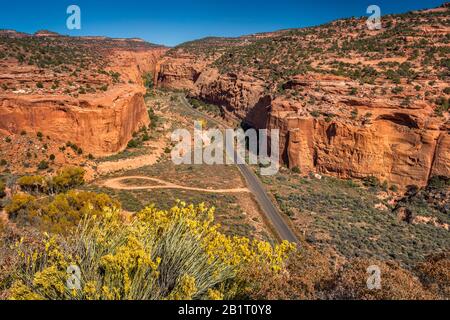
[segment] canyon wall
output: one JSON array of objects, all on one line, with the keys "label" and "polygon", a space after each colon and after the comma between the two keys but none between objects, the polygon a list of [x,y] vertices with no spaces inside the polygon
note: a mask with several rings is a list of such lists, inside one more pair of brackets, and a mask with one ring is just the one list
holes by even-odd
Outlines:
[{"label": "canyon wall", "polygon": [[112,52],[109,58],[110,64],[110,70],[121,73],[122,79],[126,82],[131,82],[142,85],[143,84],[142,75],[148,73],[157,74],[157,66],[160,59],[168,49],[162,47],[160,48],[155,48],[148,50],[143,49],[130,51],[130,50],[117,49]]},{"label": "canyon wall", "polygon": [[143,125],[149,125],[147,110],[143,97],[143,91],[140,87],[123,86],[95,96],[86,96],[82,98],[77,98],[54,96],[0,96],[0,132],[6,135],[19,134],[23,130],[27,132],[41,132],[45,135],[65,143],[69,141],[78,145],[86,152],[98,156],[112,154],[125,148],[128,142],[132,137],[132,133],[139,130]]},{"label": "canyon wall", "polygon": [[[432,176],[450,176],[449,131],[448,119],[435,117],[433,107],[425,101],[419,101],[408,106],[401,105],[396,95],[374,98],[350,96],[349,92],[357,83],[348,78],[319,75],[297,76],[286,82],[284,87],[298,90],[303,97],[316,100],[332,117],[314,117],[310,109],[306,108],[299,100],[274,97],[266,92],[266,84],[263,80],[244,74],[220,74],[218,70],[212,67],[203,67],[195,59],[168,57],[161,62],[158,79],[158,86],[187,90],[191,96],[222,107],[226,116],[239,119],[256,128],[281,129],[281,151],[283,162],[291,168],[298,167],[302,173],[314,172],[333,175],[343,178],[361,178],[374,176],[381,180],[403,187],[410,185],[425,186]],[[414,92],[405,91],[404,96],[414,96]],[[352,113],[359,113],[358,120],[352,118]],[[368,86],[369,91],[376,86]]]},{"label": "canyon wall", "polygon": [[[11,86],[24,87],[23,83],[27,83],[27,88],[11,92],[4,92],[0,94],[0,134],[5,135],[19,134],[23,131],[35,133],[40,132],[63,144],[69,141],[78,145],[86,154],[90,153],[96,156],[103,156],[113,154],[126,148],[127,144],[132,138],[132,134],[150,123],[144,99],[145,89],[143,85],[142,75],[149,72],[154,73],[156,69],[157,61],[168,49],[158,47],[147,49],[112,49],[105,55],[107,63],[106,72],[115,72],[120,74],[120,81],[112,82],[108,73],[101,78],[95,71],[88,71],[86,75],[77,79],[87,89],[84,94],[68,94],[64,91],[71,87],[65,83],[74,82],[67,73],[57,77],[49,70],[44,70],[31,66],[25,66],[13,62],[5,65],[5,70],[0,77]],[[89,92],[88,88],[93,88],[101,85],[106,85],[106,89]],[[60,83],[57,89],[49,89],[56,80]],[[44,89],[36,89],[36,83],[41,83]]]}]

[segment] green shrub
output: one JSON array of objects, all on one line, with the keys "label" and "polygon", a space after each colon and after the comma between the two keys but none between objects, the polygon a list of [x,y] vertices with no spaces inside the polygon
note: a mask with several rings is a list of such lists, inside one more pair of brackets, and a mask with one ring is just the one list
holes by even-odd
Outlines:
[{"label": "green shrub", "polygon": [[391,191],[395,193],[399,191],[397,190],[399,190],[397,185],[391,185],[390,188]]},{"label": "green shrub", "polygon": [[6,191],[5,193],[6,186],[4,182],[0,180],[0,199],[5,197],[6,195]]},{"label": "green shrub", "polygon": [[431,178],[429,182],[428,187],[432,189],[436,189],[440,190],[450,186],[450,179],[449,177],[441,176],[435,176]]},{"label": "green shrub", "polygon": [[403,87],[399,86],[392,88],[392,90],[391,90],[393,94],[398,94],[402,92],[403,92],[404,88],[403,90]]},{"label": "green shrub", "polygon": [[381,186],[379,179],[374,176],[371,176],[364,178],[363,181],[364,186],[368,187],[372,187],[377,188]]},{"label": "green shrub", "polygon": [[320,117],[321,113],[319,111],[315,110],[311,112],[310,111],[311,116],[315,118],[316,118]]},{"label": "green shrub", "polygon": [[45,170],[49,168],[49,163],[47,161],[43,160],[38,164],[38,169],[41,170]]},{"label": "green shrub", "polygon": [[144,74],[143,78],[144,86],[148,89],[152,89],[154,86],[154,77],[153,73],[149,72],[149,73]]},{"label": "green shrub", "polygon": [[127,147],[131,149],[134,148],[138,148],[140,146],[140,142],[138,140],[134,139],[133,139],[131,140],[130,140],[127,146]]},{"label": "green shrub", "polygon": [[297,166],[293,168],[292,167],[292,172],[298,174],[302,173],[301,172],[300,168]]}]

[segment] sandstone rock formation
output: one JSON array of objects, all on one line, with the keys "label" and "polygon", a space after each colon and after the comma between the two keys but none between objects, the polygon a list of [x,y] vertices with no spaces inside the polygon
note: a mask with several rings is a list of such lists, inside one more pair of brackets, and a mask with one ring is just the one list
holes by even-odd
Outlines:
[{"label": "sandstone rock formation", "polygon": [[97,156],[108,155],[123,149],[131,138],[133,132],[137,131],[144,125],[149,125],[147,109],[144,103],[142,87],[121,86],[98,96],[86,96],[77,99],[70,97],[53,96],[13,95],[0,97],[0,132],[5,135],[18,134],[22,131],[31,132],[42,132],[65,143],[70,141],[81,147],[87,152]]},{"label": "sandstone rock formation", "polygon": [[[383,19],[387,27],[380,31],[367,32],[364,19],[347,19],[316,28],[281,31],[277,33],[254,35],[236,39],[208,38],[181,46],[170,51],[159,64],[158,86],[188,91],[193,97],[221,106],[226,116],[236,118],[255,128],[281,129],[281,151],[284,163],[292,168],[298,167],[302,173],[317,172],[348,178],[376,177],[380,180],[403,187],[410,185],[425,186],[432,176],[450,176],[449,126],[448,101],[449,93],[445,54],[439,56],[433,52],[449,50],[444,37],[450,30],[443,22],[450,17],[448,7],[437,10],[416,12],[409,15],[390,16]],[[416,48],[420,45],[429,53],[422,55]],[[403,25],[413,25],[415,31],[408,30]],[[436,104],[439,97],[441,102],[441,108]],[[435,60],[433,67],[429,63]]]},{"label": "sandstone rock formation", "polygon": [[[7,136],[18,134],[23,131],[35,133],[39,132],[65,143],[70,141],[96,157],[115,153],[124,149],[134,133],[150,122],[144,100],[145,90],[142,77],[145,73],[155,73],[157,61],[168,50],[164,47],[154,46],[137,39],[81,38],[72,38],[46,32],[41,32],[34,36],[9,31],[3,32],[0,45],[6,54],[0,61],[0,135]],[[47,57],[34,53],[40,48],[30,49],[36,41],[51,46],[55,46],[54,50],[47,53]],[[23,48],[16,57],[16,45]]]}]

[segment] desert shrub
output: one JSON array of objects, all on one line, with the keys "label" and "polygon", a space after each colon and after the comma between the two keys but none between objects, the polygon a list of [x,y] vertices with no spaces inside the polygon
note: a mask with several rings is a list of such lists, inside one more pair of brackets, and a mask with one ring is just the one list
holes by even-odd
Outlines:
[{"label": "desert shrub", "polygon": [[300,174],[301,172],[300,168],[297,166],[293,168],[292,167],[292,172],[296,174]]},{"label": "desert shrub", "polygon": [[6,191],[5,193],[6,186],[4,182],[0,180],[0,199],[5,197],[6,195]]},{"label": "desert shrub", "polygon": [[148,115],[151,123],[150,125],[152,129],[156,128],[158,126],[159,118],[157,114],[156,114],[152,108],[149,108],[148,111]]},{"label": "desert shrub", "polygon": [[316,118],[320,117],[321,113],[319,111],[315,110],[311,112],[310,111],[311,116],[315,118]]},{"label": "desert shrub", "polygon": [[[326,298],[340,300],[426,300],[435,298],[434,295],[426,291],[419,280],[409,271],[402,268],[395,262],[385,262],[358,258],[346,264],[328,283],[326,290]],[[367,270],[371,266],[379,266],[381,273],[381,289],[368,289],[367,282],[370,275]]]},{"label": "desert shrub", "polygon": [[27,194],[18,194],[13,197],[11,202],[5,209],[10,219],[21,226],[27,226],[32,225],[40,230],[54,233],[63,234],[72,230],[87,213],[98,216],[102,215],[105,208],[119,207],[119,202],[112,200],[108,195],[85,192],[78,192],[73,190],[64,194],[60,194],[52,198],[39,199]]},{"label": "desert shrub", "polygon": [[131,139],[133,140],[130,140],[127,146],[127,147],[131,149],[134,148],[138,148],[140,146],[140,142],[136,139]]},{"label": "desert shrub", "polygon": [[398,192],[399,189],[397,185],[391,185],[389,189],[391,191],[395,193]]},{"label": "desert shrub", "polygon": [[0,300],[4,300],[8,299],[10,289],[12,285],[20,260],[16,248],[16,244],[20,241],[21,245],[25,246],[31,250],[31,248],[38,249],[42,248],[41,237],[39,233],[32,229],[20,228],[14,228],[5,223],[0,218]]},{"label": "desert shrub", "polygon": [[[23,245],[18,247],[23,264],[18,270],[18,275],[11,289],[11,298],[20,300],[33,299],[78,300],[90,299],[111,300],[142,300],[163,299],[176,300],[233,298],[245,290],[241,282],[235,281],[242,272],[251,265],[269,274],[283,271],[285,260],[294,247],[286,242],[273,248],[269,243],[238,237],[229,237],[219,232],[217,226],[213,226],[214,210],[201,205],[196,207],[180,204],[170,210],[164,212],[150,206],[138,214],[128,223],[124,222],[117,209],[106,209],[102,217],[88,217],[82,220],[73,236],[58,241],[54,238],[45,239],[45,250],[40,252],[32,251]],[[70,290],[66,285],[68,279],[67,268],[71,265],[76,265],[81,269],[80,290]]]},{"label": "desert shrub", "polygon": [[432,189],[443,189],[449,186],[450,186],[450,179],[449,177],[439,176],[435,176],[430,179],[430,180],[428,187]]},{"label": "desert shrub", "polygon": [[43,160],[38,164],[38,169],[41,170],[45,170],[49,168],[49,165],[47,161]]},{"label": "desert shrub", "polygon": [[81,154],[83,153],[83,150],[75,144],[69,141],[69,142],[66,143],[66,147],[68,147],[72,149],[75,153],[80,155]]},{"label": "desert shrub", "polygon": [[35,197],[31,195],[27,194],[21,194],[23,193],[14,195],[11,201],[5,208],[5,210],[11,220],[15,220],[22,216],[33,217],[38,215],[38,206]]},{"label": "desert shrub", "polygon": [[152,89],[154,86],[154,78],[153,73],[149,72],[149,73],[144,74],[143,78],[144,86],[148,89]]},{"label": "desert shrub", "polygon": [[380,187],[381,184],[378,178],[373,176],[369,176],[364,178],[363,181],[364,186],[369,187],[376,188]]},{"label": "desert shrub", "polygon": [[391,92],[394,94],[398,94],[402,92],[403,92],[404,88],[403,90],[403,87],[399,86],[392,88]]},{"label": "desert shrub", "polygon": [[444,252],[446,253],[437,254],[427,257],[425,261],[421,263],[416,267],[416,271],[425,287],[439,296],[443,299],[450,300],[450,252]]},{"label": "desert shrub", "polygon": [[145,142],[149,141],[150,139],[150,137],[148,133],[146,132],[144,132],[142,136],[142,141]]},{"label": "desert shrub", "polygon": [[85,181],[84,180],[85,170],[81,168],[75,167],[66,167],[59,171],[55,176],[51,177],[45,177],[40,175],[30,176],[25,176],[18,179],[17,183],[21,190],[26,192],[35,193],[40,193],[55,194],[65,192],[69,190],[83,185]]},{"label": "desert shrub", "polygon": [[85,183],[84,177],[85,173],[84,169],[76,167],[66,167],[57,173],[57,175],[52,178],[50,185],[53,192],[56,193],[64,192],[71,189],[81,186]]},{"label": "desert shrub", "polygon": [[450,99],[446,99],[445,97],[441,97],[437,99],[436,100],[436,106],[435,113],[440,116],[442,116],[444,112],[448,112],[449,111]]},{"label": "desert shrub", "polygon": [[46,179],[42,176],[38,175],[34,176],[26,176],[22,177],[17,180],[17,184],[21,189],[22,191],[29,192],[33,193],[46,192],[47,188],[47,183]]},{"label": "desert shrub", "polygon": [[327,256],[323,254],[316,249],[306,243],[302,243],[301,250],[298,254],[293,254],[287,261],[286,268],[283,272],[274,274],[270,277],[260,273],[258,268],[248,268],[246,271],[246,277],[253,279],[251,283],[247,288],[247,295],[239,298],[262,300],[314,300],[323,298],[322,290],[332,277],[334,269]]},{"label": "desert shrub", "polygon": [[0,166],[6,166],[7,165],[7,161],[5,159],[1,159],[0,162]]}]

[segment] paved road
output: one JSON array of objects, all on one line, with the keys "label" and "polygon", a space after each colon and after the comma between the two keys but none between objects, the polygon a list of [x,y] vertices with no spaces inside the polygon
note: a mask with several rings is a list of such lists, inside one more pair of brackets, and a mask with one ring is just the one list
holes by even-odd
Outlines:
[{"label": "paved road", "polygon": [[[298,238],[296,237],[294,233],[285,221],[276,207],[272,202],[264,187],[258,177],[254,173],[251,168],[244,164],[242,165],[237,165],[240,171],[247,183],[248,187],[255,197],[259,205],[277,233],[281,240],[287,240],[299,244]],[[181,99],[184,105],[202,117],[206,118],[217,125],[221,128],[226,128],[223,124],[217,120],[193,108],[187,100],[185,96],[181,95]]]}]

